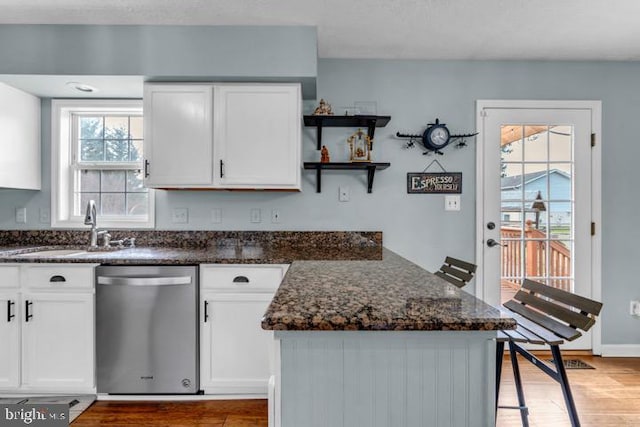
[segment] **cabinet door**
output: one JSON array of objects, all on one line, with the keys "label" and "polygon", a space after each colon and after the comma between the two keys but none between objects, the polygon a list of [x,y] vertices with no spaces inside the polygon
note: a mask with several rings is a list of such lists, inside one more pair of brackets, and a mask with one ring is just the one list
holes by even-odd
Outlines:
[{"label": "cabinet door", "polygon": [[234,188],[300,189],[300,143],[301,137],[300,84],[229,84],[214,86],[214,165],[219,169],[215,175],[214,180],[220,187]]},{"label": "cabinet door", "polygon": [[146,84],[144,91],[144,154],[148,164],[147,175],[144,182],[147,187],[185,187],[212,186],[212,85],[174,85]]},{"label": "cabinet door", "polygon": [[4,390],[18,388],[20,381],[20,308],[20,303],[18,293],[0,293],[0,389]]},{"label": "cabinet door", "polygon": [[[23,385],[24,389],[63,392],[88,392],[94,387],[94,295],[89,293],[82,294],[60,293],[24,293],[23,298],[23,330],[22,361]],[[28,314],[26,307],[29,302]]]},{"label": "cabinet door", "polygon": [[202,295],[203,305],[201,309],[202,316],[201,343],[201,386],[206,393],[241,394],[260,394],[266,396],[268,383],[271,372],[271,357],[273,350],[273,332],[261,330],[261,319],[274,294],[220,294],[208,292]]}]

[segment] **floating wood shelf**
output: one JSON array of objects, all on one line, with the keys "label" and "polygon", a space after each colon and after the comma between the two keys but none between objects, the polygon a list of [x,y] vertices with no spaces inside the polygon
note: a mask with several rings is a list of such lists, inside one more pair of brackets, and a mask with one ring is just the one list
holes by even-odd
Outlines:
[{"label": "floating wood shelf", "polygon": [[392,117],[388,116],[364,115],[343,116],[334,115],[304,115],[304,124],[309,127],[314,126],[317,128],[317,150],[320,150],[322,145],[322,127],[366,127],[369,138],[373,140],[376,127],[385,127]]},{"label": "floating wood shelf", "polygon": [[355,162],[331,162],[327,163],[315,162],[304,162],[304,169],[312,170],[316,169],[316,176],[317,180],[316,185],[316,190],[319,194],[321,191],[321,182],[322,170],[367,170],[367,193],[372,193],[372,189],[373,181],[376,170],[382,170],[389,167],[390,163]]}]

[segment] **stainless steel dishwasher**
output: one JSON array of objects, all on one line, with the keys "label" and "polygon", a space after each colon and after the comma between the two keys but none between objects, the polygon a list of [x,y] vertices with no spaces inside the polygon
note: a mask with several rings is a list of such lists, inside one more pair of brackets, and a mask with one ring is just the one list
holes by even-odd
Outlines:
[{"label": "stainless steel dishwasher", "polygon": [[198,361],[198,299],[197,266],[101,266],[96,269],[96,331],[97,393],[122,394],[192,394],[199,392]]}]

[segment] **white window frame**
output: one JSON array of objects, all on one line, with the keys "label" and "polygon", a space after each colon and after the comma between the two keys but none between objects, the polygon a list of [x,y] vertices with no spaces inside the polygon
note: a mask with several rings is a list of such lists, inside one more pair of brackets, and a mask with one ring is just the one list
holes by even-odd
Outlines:
[{"label": "white window frame", "polygon": [[[143,106],[142,100],[101,100],[91,99],[59,100],[52,100],[51,127],[52,131],[51,142],[51,228],[88,228],[84,223],[84,215],[74,215],[71,206],[73,198],[74,181],[73,151],[76,144],[73,140],[72,121],[72,115],[76,113],[84,114],[94,112],[102,115],[112,112],[116,114],[141,113]],[[97,220],[99,228],[155,228],[155,195],[153,190],[149,189],[149,214],[146,219],[103,217],[98,216]]]}]

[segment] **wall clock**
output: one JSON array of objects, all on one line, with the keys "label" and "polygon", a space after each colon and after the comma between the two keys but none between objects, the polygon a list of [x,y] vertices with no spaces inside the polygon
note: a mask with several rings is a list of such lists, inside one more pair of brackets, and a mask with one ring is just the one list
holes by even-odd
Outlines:
[{"label": "wall clock", "polygon": [[428,150],[422,154],[426,154],[433,152],[441,155],[443,154],[440,150],[444,148],[453,141],[460,139],[460,142],[456,145],[459,147],[466,146],[464,138],[475,136],[478,133],[462,134],[458,134],[452,135],[447,127],[445,123],[440,123],[438,118],[434,123],[429,123],[422,135],[396,133],[396,136],[400,138],[409,138],[409,142],[405,145],[412,148],[417,140]]}]

